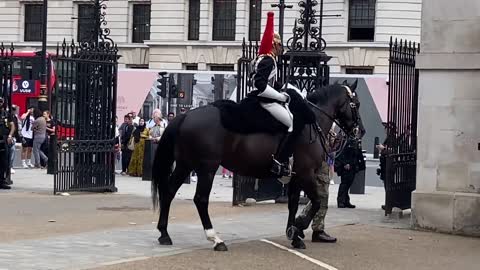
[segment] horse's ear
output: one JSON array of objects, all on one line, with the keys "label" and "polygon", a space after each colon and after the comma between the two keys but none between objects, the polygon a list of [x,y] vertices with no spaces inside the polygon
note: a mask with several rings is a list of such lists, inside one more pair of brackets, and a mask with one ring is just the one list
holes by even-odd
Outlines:
[{"label": "horse's ear", "polygon": [[348,81],[346,80],[344,80],[342,84],[343,85],[348,85]]},{"label": "horse's ear", "polygon": [[352,92],[355,92],[356,89],[358,84],[358,79],[356,79],[354,83],[350,86]]}]

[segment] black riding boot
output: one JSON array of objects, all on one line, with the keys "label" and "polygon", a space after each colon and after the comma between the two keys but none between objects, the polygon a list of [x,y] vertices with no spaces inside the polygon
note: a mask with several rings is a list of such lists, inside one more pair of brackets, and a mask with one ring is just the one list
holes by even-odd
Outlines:
[{"label": "black riding boot", "polygon": [[291,170],[289,160],[289,158],[293,155],[295,138],[297,137],[292,133],[288,133],[280,145],[276,155],[274,156],[271,172],[280,177],[287,176],[291,175]]}]

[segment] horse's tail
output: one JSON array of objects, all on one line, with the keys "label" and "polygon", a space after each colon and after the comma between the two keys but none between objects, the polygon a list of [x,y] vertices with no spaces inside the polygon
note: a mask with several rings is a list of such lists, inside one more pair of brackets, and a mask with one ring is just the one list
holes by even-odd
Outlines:
[{"label": "horse's tail", "polygon": [[175,160],[174,154],[176,138],[179,132],[179,129],[185,119],[186,115],[182,114],[177,117],[169,123],[160,140],[155,155],[152,168],[152,176],[151,189],[152,201],[154,209],[159,205],[163,193],[168,187],[168,180],[172,172],[173,164]]}]

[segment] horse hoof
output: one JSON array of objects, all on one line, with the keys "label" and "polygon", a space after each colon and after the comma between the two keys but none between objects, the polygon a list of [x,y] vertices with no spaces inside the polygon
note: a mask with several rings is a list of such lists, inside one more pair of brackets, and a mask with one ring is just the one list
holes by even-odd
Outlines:
[{"label": "horse hoof", "polygon": [[171,245],[173,244],[171,238],[169,237],[159,237],[158,240],[161,246],[162,245]]},{"label": "horse hoof", "polygon": [[298,249],[306,249],[306,245],[305,244],[302,240],[297,238],[298,239],[293,240],[291,244],[293,248]]},{"label": "horse hoof", "polygon": [[287,228],[286,235],[288,240],[292,240],[298,236],[300,232],[296,226],[289,226],[291,227]]},{"label": "horse hoof", "polygon": [[222,242],[217,244],[216,244],[214,248],[215,251],[228,251],[228,249],[224,242]]}]

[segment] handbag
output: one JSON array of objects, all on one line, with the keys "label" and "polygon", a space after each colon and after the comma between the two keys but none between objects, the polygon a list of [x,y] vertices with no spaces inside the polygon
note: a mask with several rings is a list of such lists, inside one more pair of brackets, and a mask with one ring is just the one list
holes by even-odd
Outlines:
[{"label": "handbag", "polygon": [[134,151],[135,147],[134,137],[132,135],[128,143],[127,148],[132,151]]}]

